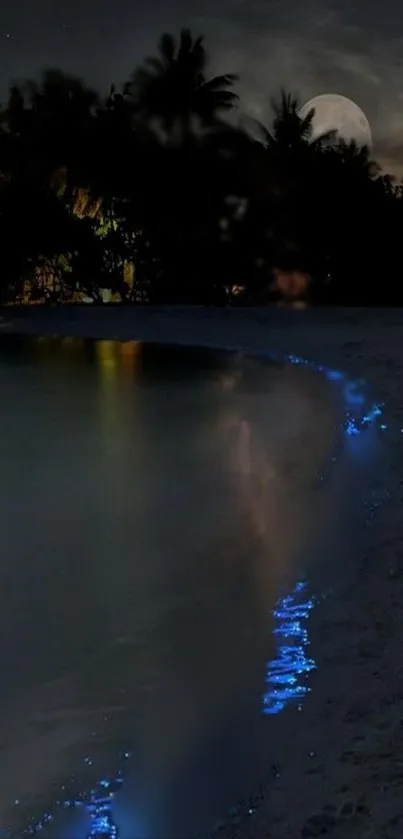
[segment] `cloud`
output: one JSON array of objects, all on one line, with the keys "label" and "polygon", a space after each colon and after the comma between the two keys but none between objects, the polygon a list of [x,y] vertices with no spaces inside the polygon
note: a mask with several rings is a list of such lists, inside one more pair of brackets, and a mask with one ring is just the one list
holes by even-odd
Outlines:
[{"label": "cloud", "polygon": [[76,71],[106,90],[113,78],[117,83],[126,77],[140,60],[155,49],[161,30],[176,32],[189,25],[196,34],[205,33],[214,72],[237,72],[241,75],[240,91],[244,108],[249,114],[265,121],[270,120],[270,100],[283,86],[298,95],[302,101],[322,92],[338,92],[354,99],[363,109],[371,123],[376,153],[394,161],[400,161],[400,148],[403,142],[403,39],[395,35],[403,29],[403,4],[397,5],[397,0],[383,0],[381,13],[378,0],[220,0],[196,0],[191,4],[185,0],[177,0],[173,9],[167,0],[139,0],[136,4],[123,0],[86,0],[84,16],[80,0],[61,0],[69,26],[67,32],[60,30],[61,17],[50,0],[39,0],[47,15],[40,16],[41,26],[31,27],[31,16],[20,14],[29,0],[13,0],[16,33],[0,55],[0,73],[5,87],[11,77],[29,75],[43,65],[59,63],[64,69]]},{"label": "cloud", "polygon": [[238,72],[241,78],[239,88],[244,108],[250,115],[266,121],[270,120],[270,99],[283,87],[297,94],[302,102],[322,92],[336,92],[352,98],[366,113],[373,131],[375,153],[395,164],[403,158],[403,94],[403,39],[395,37],[396,23],[392,31],[379,27],[373,32],[373,20],[367,6],[359,25],[359,9],[355,8],[355,15],[349,14],[350,8],[330,8],[316,2],[304,5],[289,3],[285,5],[263,3],[259,1],[246,6],[242,2],[228,3],[223,14],[199,19],[199,29],[206,32],[214,57],[214,70]]}]

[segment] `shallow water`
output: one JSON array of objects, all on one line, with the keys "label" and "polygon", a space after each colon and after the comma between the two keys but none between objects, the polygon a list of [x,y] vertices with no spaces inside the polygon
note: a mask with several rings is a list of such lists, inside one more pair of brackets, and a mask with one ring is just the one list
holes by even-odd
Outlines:
[{"label": "shallow water", "polygon": [[[349,556],[344,534],[350,526],[347,501],[355,492],[349,447],[343,448],[330,483],[317,479],[328,471],[342,414],[342,399],[332,384],[308,370],[248,360],[230,354],[127,343],[2,338],[0,342],[0,386],[3,400],[0,422],[0,530],[2,537],[0,576],[0,659],[2,663],[0,779],[0,828],[12,828],[17,836],[29,814],[39,814],[60,795],[60,784],[85,784],[116,768],[119,750],[130,750],[127,781],[116,800],[115,814],[123,839],[183,837],[205,831],[271,769],[272,720],[261,714],[267,667],[275,649],[272,610],[280,593],[303,575],[317,577],[337,559],[341,575]],[[71,839],[86,836],[85,815],[74,813],[44,829],[43,836]]]}]

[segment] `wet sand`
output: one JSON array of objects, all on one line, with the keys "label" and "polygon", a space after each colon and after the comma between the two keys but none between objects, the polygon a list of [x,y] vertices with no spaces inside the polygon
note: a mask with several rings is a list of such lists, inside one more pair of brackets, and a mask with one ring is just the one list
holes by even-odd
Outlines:
[{"label": "wet sand", "polygon": [[315,612],[312,627],[320,660],[312,694],[300,710],[286,710],[277,719],[272,751],[276,755],[258,789],[245,789],[245,804],[217,828],[219,836],[294,839],[325,835],[331,839],[400,838],[403,834],[403,697],[401,653],[403,630],[403,521],[401,513],[403,450],[403,312],[340,311],[274,312],[264,310],[228,311],[196,309],[144,310],[79,308],[64,309],[4,311],[1,332],[178,342],[254,351],[274,350],[285,354],[294,353],[341,370],[354,377],[365,377],[377,398],[385,403],[385,440],[378,484],[362,511],[366,530],[365,549],[358,555],[342,589]]}]

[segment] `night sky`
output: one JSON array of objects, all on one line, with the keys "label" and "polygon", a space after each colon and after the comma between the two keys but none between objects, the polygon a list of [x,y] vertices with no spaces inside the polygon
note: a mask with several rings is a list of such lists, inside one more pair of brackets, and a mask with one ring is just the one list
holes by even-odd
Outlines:
[{"label": "night sky", "polygon": [[375,154],[384,165],[403,174],[403,3],[399,0],[294,0],[196,0],[176,0],[169,3],[165,0],[0,0],[0,30],[2,38],[0,54],[0,91],[3,96],[10,81],[34,75],[44,66],[57,66],[83,76],[99,88],[107,90],[111,81],[119,82],[126,77],[141,58],[154,51],[157,38],[162,31],[178,32],[182,26],[189,26],[195,34],[205,33],[214,71],[237,72],[242,77],[239,87],[245,111],[262,119],[269,118],[269,99],[282,85],[300,95],[302,101],[321,92],[338,92],[355,99],[369,117],[374,137]]}]

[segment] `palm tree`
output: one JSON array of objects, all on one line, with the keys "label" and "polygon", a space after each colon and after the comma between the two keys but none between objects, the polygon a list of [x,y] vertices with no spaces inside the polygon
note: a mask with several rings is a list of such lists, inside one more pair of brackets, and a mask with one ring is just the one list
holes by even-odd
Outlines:
[{"label": "palm tree", "polygon": [[318,150],[334,142],[336,135],[334,131],[325,132],[314,139],[313,134],[313,120],[315,112],[312,108],[305,116],[301,116],[301,106],[298,98],[282,89],[279,98],[272,98],[271,103],[273,114],[272,128],[270,132],[263,124],[258,124],[266,146],[272,149],[277,148],[283,151],[293,152],[309,147],[313,150]]},{"label": "palm tree", "polygon": [[25,92],[31,107],[37,116],[47,121],[65,121],[67,117],[74,118],[75,123],[83,123],[88,119],[88,115],[94,112],[98,103],[98,94],[90,88],[79,78],[65,73],[58,69],[50,68],[43,72],[41,82],[28,81],[25,86]]},{"label": "palm tree", "polygon": [[335,145],[329,150],[330,154],[336,156],[338,163],[342,165],[344,170],[348,170],[348,176],[351,178],[360,178],[366,181],[371,181],[378,177],[380,173],[380,169],[378,165],[370,156],[370,149],[366,146],[358,145],[356,141],[352,140],[348,142],[340,138]]},{"label": "palm tree", "polygon": [[84,136],[96,114],[99,102],[97,93],[78,78],[53,69],[44,70],[40,83],[29,80],[20,86],[15,85],[11,88],[7,104],[2,115],[2,122],[8,134],[14,141],[15,163],[20,168],[25,166],[30,170],[35,167],[39,175],[49,182],[58,171],[65,170],[66,176],[75,168],[80,159]]},{"label": "palm tree", "polygon": [[317,203],[315,203],[316,187],[319,180],[319,167],[323,156],[322,152],[331,146],[335,137],[333,131],[315,138],[313,131],[314,110],[301,117],[299,99],[283,89],[278,98],[272,100],[273,119],[270,129],[258,123],[261,139],[254,144],[249,175],[250,195],[248,205],[248,211],[254,230],[260,230],[260,254],[265,263],[285,267],[290,265],[305,270],[314,269],[311,250],[317,261],[318,247],[314,250],[309,247],[313,232]]},{"label": "palm tree", "polygon": [[162,35],[159,44],[159,56],[147,58],[142,66],[134,72],[125,87],[125,93],[131,100],[135,113],[151,121],[155,121],[163,130],[166,137],[181,141],[190,135],[195,123],[200,127],[211,126],[221,115],[235,107],[239,101],[237,95],[230,89],[238,78],[232,74],[224,74],[208,79],[206,73],[208,59],[202,35],[194,39],[189,30],[183,29],[180,34],[179,45],[171,34],[166,33]]}]

